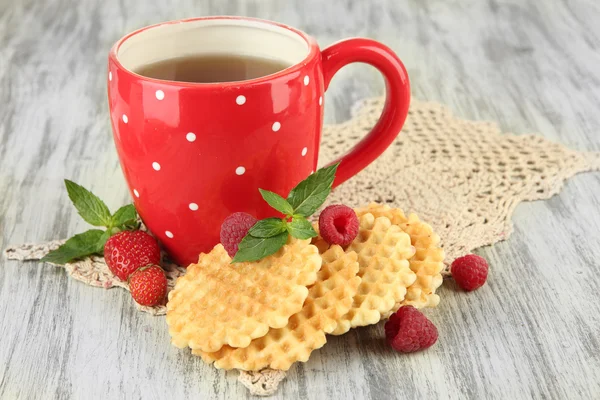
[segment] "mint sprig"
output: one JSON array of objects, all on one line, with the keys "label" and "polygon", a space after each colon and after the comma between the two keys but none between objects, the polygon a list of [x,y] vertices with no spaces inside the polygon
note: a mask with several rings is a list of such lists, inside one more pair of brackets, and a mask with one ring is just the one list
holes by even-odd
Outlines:
[{"label": "mint sprig", "polygon": [[111,219],[111,223],[112,227],[119,227],[123,226],[132,228],[137,229],[137,212],[133,204],[128,204],[120,208],[112,215]]},{"label": "mint sprig", "polygon": [[70,260],[83,257],[98,251],[98,244],[104,232],[98,229],[92,229],[83,233],[75,235],[66,241],[59,249],[52,251],[42,258],[42,261],[58,264],[64,264],[70,261]]},{"label": "mint sprig", "polygon": [[288,234],[287,232],[283,232],[268,238],[259,238],[249,235],[249,234],[244,237],[238,246],[238,251],[231,262],[234,263],[248,261],[257,261],[276,252],[287,242]]},{"label": "mint sprig", "polygon": [[308,219],[325,201],[331,191],[332,186],[339,163],[327,167],[319,170],[305,179],[292,189],[286,199],[276,193],[263,189],[259,189],[264,200],[273,208],[283,214],[284,218],[277,218],[273,217],[260,220],[250,229],[238,246],[238,250],[231,263],[256,261],[275,253],[287,242],[289,235],[302,240],[318,236]]},{"label": "mint sprig", "polygon": [[266,219],[260,220],[250,229],[248,233],[252,236],[259,238],[267,238],[275,236],[286,231],[286,222],[279,218],[268,218]]},{"label": "mint sprig", "polygon": [[102,226],[107,230],[92,229],[72,237],[57,249],[48,253],[41,261],[57,264],[65,264],[73,260],[94,254],[102,254],[104,245],[110,236],[122,230],[139,229],[138,216],[135,208],[132,203],[119,208],[113,215],[102,200],[85,188],[65,178],[65,184],[70,199],[80,215],[85,221],[94,226]]},{"label": "mint sprig", "polygon": [[306,217],[310,216],[323,204],[330,192],[337,168],[339,164],[334,165],[321,169],[304,180],[291,190],[287,198],[288,203],[293,207],[294,213]]},{"label": "mint sprig", "polygon": [[293,207],[289,204],[287,200],[275,193],[264,189],[259,189],[260,192],[263,198],[271,207],[280,212],[284,214],[289,215],[293,213]]},{"label": "mint sprig", "polygon": [[287,223],[287,228],[289,233],[294,237],[302,240],[311,238],[317,236],[317,233],[314,229],[311,223],[305,217],[297,216],[292,219],[292,221]]},{"label": "mint sprig", "polygon": [[95,195],[83,187],[69,180],[64,179],[65,185],[70,199],[82,218],[91,225],[96,226],[107,226],[111,221],[111,215],[109,210],[105,203]]}]

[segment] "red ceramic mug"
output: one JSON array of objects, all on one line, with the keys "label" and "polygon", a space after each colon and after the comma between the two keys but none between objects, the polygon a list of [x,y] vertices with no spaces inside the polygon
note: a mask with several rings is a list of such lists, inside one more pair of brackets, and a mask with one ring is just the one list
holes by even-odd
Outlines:
[{"label": "red ceramic mug", "polygon": [[[261,198],[258,188],[274,191],[285,197],[292,188],[316,169],[323,118],[324,94],[333,75],[347,63],[361,62],[373,65],[384,75],[387,89],[385,107],[377,124],[363,140],[337,161],[341,161],[334,185],[338,185],[356,174],[380,155],[397,136],[406,118],[410,99],[409,80],[402,62],[389,48],[373,40],[358,38],[341,41],[321,51],[313,38],[293,28],[269,21],[236,17],[208,17],[169,22],[140,29],[120,39],[110,51],[108,69],[108,96],[114,139],[123,171],[137,210],[147,227],[158,237],[175,261],[184,266],[197,261],[199,253],[209,251],[219,240],[220,224],[232,212],[245,211],[259,218],[273,216],[273,211]],[[143,66],[167,59],[201,54],[246,55],[278,60],[290,66],[276,73],[249,80],[219,83],[193,83],[153,79],[135,73]]]}]

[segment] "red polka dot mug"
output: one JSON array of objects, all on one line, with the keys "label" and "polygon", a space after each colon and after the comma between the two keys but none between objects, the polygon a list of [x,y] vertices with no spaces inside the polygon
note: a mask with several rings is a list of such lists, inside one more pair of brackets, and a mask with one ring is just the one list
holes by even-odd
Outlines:
[{"label": "red polka dot mug", "polygon": [[[115,143],[123,172],[140,216],[149,229],[158,237],[174,260],[184,266],[197,261],[199,253],[208,251],[218,242],[221,222],[232,212],[245,211],[259,218],[272,216],[273,211],[261,198],[258,188],[274,191],[285,197],[292,188],[316,169],[323,121],[324,94],[333,75],[344,65],[354,62],[368,63],[381,71],[386,81],[386,103],[379,121],[366,137],[337,161],[341,161],[334,185],[339,185],[363,169],[383,152],[398,134],[406,118],[410,99],[409,79],[402,62],[388,47],[372,40],[360,38],[346,39],[321,51],[315,39],[300,31],[275,22],[239,17],[208,17],[162,23],[140,29],[123,37],[110,50],[107,75],[109,105]],[[275,73],[247,80],[218,83],[193,83],[155,79],[135,73],[144,66],[169,59],[203,54],[242,55],[277,60],[290,66]]]}]

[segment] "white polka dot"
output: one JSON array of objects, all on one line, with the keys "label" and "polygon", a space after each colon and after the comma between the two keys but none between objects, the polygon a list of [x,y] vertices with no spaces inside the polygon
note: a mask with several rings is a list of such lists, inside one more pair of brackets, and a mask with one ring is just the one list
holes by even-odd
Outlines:
[{"label": "white polka dot", "polygon": [[321,95],[319,98],[319,105],[321,106],[323,102],[323,99]]},{"label": "white polka dot", "polygon": [[235,171],[237,175],[243,175],[246,171],[245,167],[241,166],[237,167]]},{"label": "white polka dot", "polygon": [[159,171],[161,169],[161,165],[157,162],[153,162],[152,165],[153,169],[157,171]]},{"label": "white polka dot", "polygon": [[314,174],[314,170],[313,169],[310,173],[310,175]]},{"label": "white polka dot", "polygon": [[125,124],[129,123],[128,122],[128,118],[127,115],[123,114],[122,119]]},{"label": "white polka dot", "polygon": [[167,230],[166,232],[165,230],[165,234],[167,237],[172,239],[174,237],[173,233]]},{"label": "white polka dot", "polygon": [[139,198],[140,196],[139,192],[135,189],[134,188],[133,192],[135,196],[135,197]]},{"label": "white polka dot", "polygon": [[195,211],[199,209],[199,208],[198,204],[194,203],[190,203],[189,205],[189,209],[193,211]]},{"label": "white polka dot", "polygon": [[190,142],[194,142],[196,139],[196,134],[192,132],[190,132],[186,134],[186,139]]},{"label": "white polka dot", "polygon": [[242,95],[238,95],[236,99],[236,103],[239,105],[241,105],[245,104],[246,100],[246,97]]},{"label": "white polka dot", "polygon": [[309,76],[307,74],[304,78],[303,82],[306,87],[309,84],[310,80]]},{"label": "white polka dot", "polygon": [[281,126],[280,122],[274,122],[272,126],[272,130],[275,132],[279,131],[281,127]]},{"label": "white polka dot", "polygon": [[302,150],[302,156],[306,156],[306,155],[308,151],[307,147],[304,147]]},{"label": "white polka dot", "polygon": [[109,71],[109,76],[108,74],[109,81],[112,81],[112,73],[113,72]]},{"label": "white polka dot", "polygon": [[159,100],[163,100],[165,96],[164,92],[161,90],[157,90],[155,93],[156,98]]}]

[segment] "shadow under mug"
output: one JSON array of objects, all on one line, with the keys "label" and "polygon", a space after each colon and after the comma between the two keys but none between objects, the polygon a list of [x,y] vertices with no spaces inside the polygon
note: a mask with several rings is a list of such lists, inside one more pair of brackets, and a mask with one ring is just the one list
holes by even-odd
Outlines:
[{"label": "shadow under mug", "polygon": [[[259,188],[270,190],[285,197],[292,188],[316,169],[323,121],[324,93],[333,75],[346,64],[359,61],[374,66],[384,75],[386,83],[386,103],[379,121],[366,137],[337,161],[341,161],[334,185],[339,185],[360,171],[380,155],[392,142],[399,132],[407,115],[410,98],[409,80],[402,62],[389,48],[373,40],[358,38],[343,40],[321,51],[313,38],[298,30],[275,22],[239,17],[208,17],[162,23],[140,29],[123,37],[110,49],[108,65],[108,99],[114,138],[122,169],[139,215],[177,263],[184,265],[196,262],[200,253],[209,251],[219,241],[220,224],[231,212],[244,211],[262,219],[276,214],[260,197]],[[140,67],[163,60],[200,54],[245,55],[281,61],[291,66],[275,73],[250,80],[219,83],[192,83],[154,79],[136,74]]]}]

